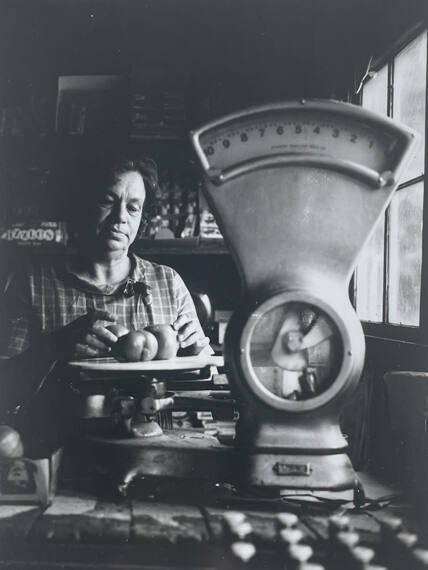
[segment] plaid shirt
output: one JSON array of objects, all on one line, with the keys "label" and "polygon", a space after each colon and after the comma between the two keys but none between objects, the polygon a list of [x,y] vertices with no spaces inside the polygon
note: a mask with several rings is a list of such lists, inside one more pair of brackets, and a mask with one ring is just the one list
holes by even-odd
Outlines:
[{"label": "plaid shirt", "polygon": [[150,324],[171,324],[181,315],[186,314],[199,324],[193,300],[181,277],[172,268],[147,261],[131,254],[132,268],[128,279],[111,294],[105,294],[68,271],[65,259],[56,264],[40,264],[32,266],[23,275],[14,278],[7,291],[5,307],[8,332],[3,354],[13,356],[23,351],[40,335],[54,331],[64,326],[93,309],[108,310],[116,316],[117,322],[127,327],[141,329]]}]

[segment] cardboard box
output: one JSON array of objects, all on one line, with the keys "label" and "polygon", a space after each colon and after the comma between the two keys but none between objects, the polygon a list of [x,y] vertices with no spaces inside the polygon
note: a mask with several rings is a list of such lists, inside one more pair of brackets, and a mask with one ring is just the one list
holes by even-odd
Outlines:
[{"label": "cardboard box", "polygon": [[21,457],[17,458],[6,458],[0,459],[0,504],[36,504],[44,507],[48,505],[52,502],[56,489],[58,467],[59,467],[62,451],[58,448],[50,457],[38,459],[30,459]]}]

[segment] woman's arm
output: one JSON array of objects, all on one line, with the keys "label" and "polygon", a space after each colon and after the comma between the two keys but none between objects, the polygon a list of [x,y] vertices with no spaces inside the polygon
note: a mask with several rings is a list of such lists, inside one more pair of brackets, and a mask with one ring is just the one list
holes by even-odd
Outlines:
[{"label": "woman's arm", "polygon": [[209,344],[209,338],[205,334],[199,321],[194,303],[190,293],[180,276],[176,273],[175,278],[175,290],[178,312],[177,320],[172,325],[177,332],[180,349],[186,353],[195,355],[202,353],[213,354],[213,351]]}]

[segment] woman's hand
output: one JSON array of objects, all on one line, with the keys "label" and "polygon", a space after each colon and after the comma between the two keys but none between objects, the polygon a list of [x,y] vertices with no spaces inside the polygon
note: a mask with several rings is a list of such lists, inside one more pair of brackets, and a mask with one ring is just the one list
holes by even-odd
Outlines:
[{"label": "woman's hand", "polygon": [[52,335],[54,339],[55,352],[58,357],[63,358],[84,358],[99,357],[108,355],[112,346],[117,340],[117,336],[110,331],[105,326],[105,322],[115,323],[116,318],[111,312],[94,309],[86,314],[67,325]]},{"label": "woman's hand", "polygon": [[177,331],[177,335],[180,351],[184,351],[188,354],[196,355],[209,346],[209,338],[203,335],[200,327],[197,322],[186,315],[182,315],[172,324],[173,328]]}]

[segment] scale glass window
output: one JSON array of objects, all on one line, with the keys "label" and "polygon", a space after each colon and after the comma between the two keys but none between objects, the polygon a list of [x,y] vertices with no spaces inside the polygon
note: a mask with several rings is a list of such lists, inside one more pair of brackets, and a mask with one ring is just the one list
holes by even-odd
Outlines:
[{"label": "scale glass window", "polygon": [[[415,130],[421,138],[386,214],[379,222],[372,237],[361,254],[355,276],[355,297],[358,316],[364,321],[378,323],[416,327],[420,326],[420,303],[422,268],[422,250],[425,142],[427,42],[427,34],[425,31],[398,53],[365,84],[362,94],[362,107],[391,117]],[[389,100],[388,93],[394,94]]]},{"label": "scale glass window", "polygon": [[254,376],[265,391],[284,400],[295,401],[310,399],[322,393],[329,388],[336,378],[343,360],[343,347],[338,329],[330,317],[315,306],[299,302],[291,302],[279,306],[259,316],[253,329],[249,346],[250,361]]}]

